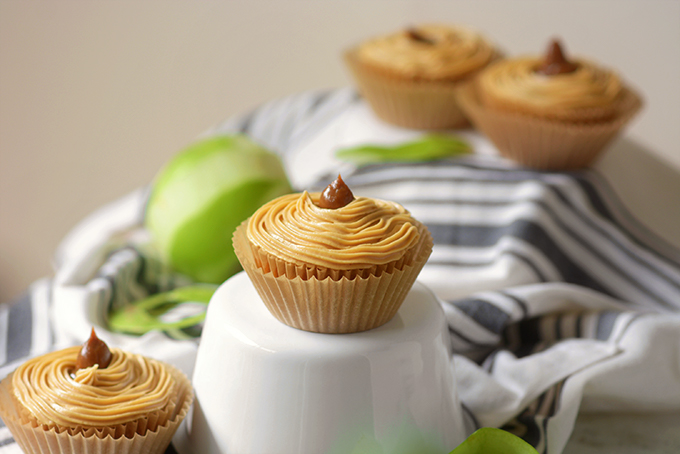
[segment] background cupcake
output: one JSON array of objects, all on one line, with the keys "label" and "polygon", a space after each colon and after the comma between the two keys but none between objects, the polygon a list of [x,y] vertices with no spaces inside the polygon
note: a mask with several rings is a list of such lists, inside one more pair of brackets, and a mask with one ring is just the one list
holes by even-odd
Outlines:
[{"label": "background cupcake", "polygon": [[175,431],[187,413],[193,399],[191,384],[184,374],[168,364],[114,348],[109,350],[105,343],[96,338],[93,329],[91,338],[82,347],[73,347],[53,352],[27,361],[0,383],[0,415],[19,445],[26,453],[81,454],[104,453],[162,453],[167,448]]},{"label": "background cupcake", "polygon": [[497,50],[478,33],[464,28],[441,25],[422,25],[397,32],[393,34],[369,40],[345,52],[345,60],[353,75],[360,91],[380,118],[387,122],[400,126],[419,129],[443,129],[468,126],[467,119],[458,107],[455,95],[456,86],[476,73],[497,57]]},{"label": "background cupcake", "polygon": [[559,41],[552,41],[544,56],[514,58],[495,62],[479,74],[473,83],[467,84],[460,92],[460,102],[476,127],[491,139],[503,155],[528,166],[544,169],[573,169],[589,165],[606,145],[637,112],[642,104],[639,96],[626,86],[616,73],[586,59],[566,59]]},{"label": "background cupcake", "polygon": [[431,252],[432,240],[427,228],[396,203],[361,197],[355,198],[340,178],[321,193],[293,194],[281,197],[265,205],[236,230],[234,237],[235,252],[270,312],[283,323],[303,330],[326,333],[351,333],[375,328],[387,322],[395,315]]}]

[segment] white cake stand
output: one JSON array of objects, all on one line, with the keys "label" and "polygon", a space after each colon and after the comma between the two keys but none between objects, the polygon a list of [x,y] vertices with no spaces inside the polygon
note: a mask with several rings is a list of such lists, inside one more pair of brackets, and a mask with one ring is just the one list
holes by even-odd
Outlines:
[{"label": "white cake stand", "polygon": [[360,333],[335,335],[306,332],[282,324],[268,312],[245,273],[240,273],[230,279],[218,289],[210,303],[198,353],[193,379],[196,395],[194,411],[175,436],[174,446],[181,454],[304,453],[399,452],[442,453],[453,449],[466,438],[461,409],[457,396],[443,312],[435,296],[421,284],[416,283],[394,319],[379,328]]}]

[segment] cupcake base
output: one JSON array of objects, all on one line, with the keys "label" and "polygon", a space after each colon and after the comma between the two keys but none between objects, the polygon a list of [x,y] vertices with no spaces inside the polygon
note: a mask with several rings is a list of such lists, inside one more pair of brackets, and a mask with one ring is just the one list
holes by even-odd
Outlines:
[{"label": "cupcake base", "polygon": [[468,83],[458,89],[458,101],[475,127],[492,141],[502,155],[528,167],[544,170],[569,170],[587,167],[593,162],[610,142],[642,107],[642,99],[630,89],[625,90],[617,112],[610,120],[598,122],[568,122],[543,118],[515,112],[509,112],[488,107],[481,102],[474,83]]},{"label": "cupcake base", "polygon": [[266,306],[275,318],[287,325],[302,330],[320,333],[351,333],[369,330],[385,324],[394,317],[430,254],[432,249],[432,238],[427,230],[423,229],[421,243],[417,246],[412,263],[406,264],[400,269],[394,268],[379,275],[372,274],[366,277],[358,275],[351,279],[345,277],[335,280],[329,276],[323,279],[280,276],[276,277],[272,272],[266,272],[257,266],[246,236],[247,223],[243,223],[235,232],[233,240],[235,253]]},{"label": "cupcake base", "polygon": [[355,50],[349,50],[344,54],[344,59],[352,74],[361,93],[378,117],[391,124],[407,128],[431,130],[461,128],[469,127],[470,124],[463,111],[459,108],[456,97],[456,88],[460,86],[458,82],[441,82],[405,80],[383,74],[363,64],[358,60]]},{"label": "cupcake base", "polygon": [[[148,420],[140,421],[138,425],[147,427],[149,430],[136,430],[131,433],[123,427],[81,429],[74,433],[69,428],[53,427],[49,428],[39,424],[31,418],[27,418],[13,395],[11,382],[13,373],[0,382],[0,415],[21,449],[28,454],[162,454],[167,448],[180,423],[186,416],[193,401],[193,393],[191,384],[185,375],[173,367],[172,373],[180,384],[180,391],[173,406],[169,406],[168,414],[154,416]],[[145,432],[141,436],[138,432]]]}]

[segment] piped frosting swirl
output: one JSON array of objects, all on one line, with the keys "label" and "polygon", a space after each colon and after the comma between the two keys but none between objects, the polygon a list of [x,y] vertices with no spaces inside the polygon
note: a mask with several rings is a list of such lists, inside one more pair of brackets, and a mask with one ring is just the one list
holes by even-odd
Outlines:
[{"label": "piped frosting swirl", "polygon": [[401,259],[406,251],[418,244],[421,225],[399,204],[366,197],[357,197],[345,206],[335,209],[318,207],[319,193],[305,193],[281,196],[262,207],[248,220],[247,235],[250,243],[286,262],[309,264],[321,267],[344,270],[365,268],[377,265],[382,265]]},{"label": "piped frosting swirl", "polygon": [[112,357],[107,369],[100,369],[97,365],[76,371],[76,360],[80,347],[72,347],[47,354],[23,363],[12,375],[12,387],[15,398],[41,425],[69,427],[102,427],[119,425],[142,418],[152,412],[163,410],[176,392],[178,385],[169,370],[160,362],[115,348],[111,349]]},{"label": "piped frosting swirl", "polygon": [[525,57],[496,62],[485,69],[479,77],[478,84],[479,91],[489,101],[514,107],[523,107],[533,113],[548,115],[552,114],[559,115],[559,111],[579,109],[606,108],[612,105],[620,95],[623,87],[619,77],[614,73],[585,60],[574,60],[578,68],[570,72],[552,75],[545,75],[537,71],[543,61],[539,58]]},{"label": "piped frosting swirl", "polygon": [[431,24],[409,29],[367,41],[358,47],[357,56],[362,62],[376,68],[392,72],[397,76],[418,80],[449,81],[461,79],[488,64],[497,55],[494,49],[479,33],[460,27],[451,27],[443,25]]}]

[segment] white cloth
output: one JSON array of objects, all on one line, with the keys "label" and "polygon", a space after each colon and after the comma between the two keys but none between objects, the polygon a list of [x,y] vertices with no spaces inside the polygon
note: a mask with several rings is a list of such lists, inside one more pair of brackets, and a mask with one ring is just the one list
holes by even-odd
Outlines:
[{"label": "white cloth", "polygon": [[[680,252],[662,242],[633,221],[599,176],[591,171],[570,173],[538,172],[520,168],[495,156],[494,146],[473,131],[456,132],[472,144],[476,155],[445,162],[372,166],[356,169],[335,159],[335,149],[367,143],[397,143],[417,138],[422,133],[389,127],[379,122],[352,90],[306,93],[271,102],[242,117],[231,119],[205,134],[241,131],[279,152],[297,189],[319,189],[340,172],[356,194],[385,198],[400,202],[433,231],[435,250],[419,278],[442,299],[455,354],[452,359],[460,398],[477,426],[504,427],[520,435],[542,452],[561,454],[569,438],[579,410],[616,411],[680,411]],[[58,272],[53,280],[36,284],[28,298],[33,329],[46,320],[38,314],[39,308],[51,307],[51,337],[18,353],[5,349],[3,377],[26,356],[82,342],[92,325],[99,326],[100,337],[121,347],[171,362],[191,375],[197,344],[196,340],[176,340],[156,331],[138,338],[106,332],[106,312],[111,305],[144,296],[151,291],[183,284],[182,280],[135,248],[147,241],[142,222],[147,190],[141,189],[85,219],[63,242],[57,254]],[[0,315],[10,328],[19,323]],[[0,453],[10,452],[3,446],[0,428]],[[45,285],[53,288],[51,301]]]}]

